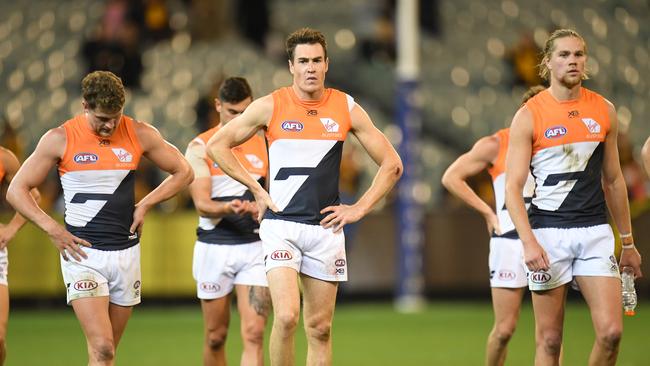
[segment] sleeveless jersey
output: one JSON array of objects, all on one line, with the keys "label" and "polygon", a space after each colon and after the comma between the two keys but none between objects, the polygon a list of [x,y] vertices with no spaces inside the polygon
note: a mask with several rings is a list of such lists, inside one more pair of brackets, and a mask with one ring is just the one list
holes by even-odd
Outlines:
[{"label": "sleeveless jersey", "polygon": [[[255,219],[249,215],[244,216],[233,214],[218,218],[200,217],[197,232],[198,241],[209,244],[241,244],[254,242],[260,240],[258,233],[259,225]],[[251,176],[264,187],[268,163],[265,140],[257,134],[247,141],[231,150]],[[245,186],[227,175],[209,158],[205,157],[206,164],[209,166],[211,183],[211,200],[226,202],[236,199],[254,201],[254,196]],[[206,145],[208,140],[216,133],[219,127],[215,127],[199,135],[194,141]]]},{"label": "sleeveless jersey", "polygon": [[135,132],[133,119],[123,115],[113,135],[109,137],[98,136],[91,129],[83,113],[64,123],[67,139],[65,152],[58,165],[58,169],[63,190],[65,203],[65,221],[67,229],[74,235],[84,239],[91,243],[94,249],[107,250],[120,250],[133,246],[139,242],[137,235],[129,232],[133,219],[135,201],[134,194],[135,172],[142,154],[142,149]]},{"label": "sleeveless jersey", "polygon": [[272,94],[274,103],[273,114],[266,132],[266,136],[269,146],[269,162],[270,196],[278,208],[278,212],[266,211],[265,218],[286,220],[308,224],[318,225],[325,215],[320,214],[320,210],[326,207],[339,204],[339,173],[343,143],[351,126],[350,112],[355,104],[353,98],[338,90],[327,88],[319,101],[301,101],[290,86],[276,90]]},{"label": "sleeveless jersey", "polygon": [[[494,135],[499,140],[499,152],[492,166],[487,169],[492,178],[493,187],[495,198],[495,206],[499,224],[502,234],[500,235],[493,233],[492,237],[502,237],[514,239],[519,239],[514,225],[505,205],[505,172],[506,156],[509,139],[509,128],[498,130]],[[529,207],[533,196],[535,181],[529,172],[523,191],[523,197],[527,208]]]},{"label": "sleeveless jersey", "polygon": [[575,100],[557,101],[548,90],[542,91],[526,103],[527,108],[531,111],[534,123],[531,164],[531,171],[536,181],[536,189],[529,212],[529,220],[533,228],[565,228],[593,226],[607,223],[607,214],[601,180],[605,138],[610,128],[610,123],[607,105],[603,97],[585,88],[581,88],[579,97]]}]

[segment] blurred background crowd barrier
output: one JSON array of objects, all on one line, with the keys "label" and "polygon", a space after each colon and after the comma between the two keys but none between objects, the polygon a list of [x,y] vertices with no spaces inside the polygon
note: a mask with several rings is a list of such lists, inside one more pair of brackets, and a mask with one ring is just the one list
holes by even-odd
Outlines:
[{"label": "blurred background crowd barrier", "polygon": [[[287,33],[306,25],[326,33],[330,62],[327,85],[346,91],[360,102],[392,143],[399,146],[402,136],[394,120],[396,86],[395,1],[353,0],[84,0],[0,1],[0,143],[25,160],[43,133],[81,111],[80,80],[89,71],[102,68],[119,74],[128,89],[125,113],[152,124],[182,151],[195,135],[218,122],[213,106],[217,86],[224,77],[239,75],[248,78],[256,97],[291,83],[283,43]],[[640,147],[650,134],[650,78],[650,5],[645,0],[619,0],[522,2],[511,0],[420,0],[421,55],[420,87],[417,97],[423,115],[418,182],[413,185],[412,196],[425,209],[424,238],[424,283],[427,294],[483,295],[489,292],[487,261],[488,236],[482,219],[444,191],[439,180],[447,166],[479,138],[508,125],[519,105],[521,96],[528,87],[541,83],[535,70],[542,44],[552,30],[562,27],[575,28],[587,41],[591,79],[584,83],[616,104],[620,126],[619,151],[632,209],[635,236],[640,252],[650,257],[649,181],[638,162]],[[187,192],[161,205],[147,217],[142,245],[143,295],[159,297],[189,297],[195,294],[190,265],[197,221]],[[394,193],[371,215],[347,231],[351,281],[343,288],[347,293],[372,296],[392,293],[396,285],[398,250]],[[13,298],[56,298],[64,293],[56,251],[43,233],[29,224],[10,245],[10,290]],[[376,168],[352,140],[344,153],[341,188],[343,199],[352,200],[368,186]],[[63,215],[59,184],[55,171],[42,189],[44,209]],[[142,196],[165,177],[144,162],[138,175],[137,196]],[[487,200],[492,200],[490,178],[486,173],[470,182]],[[644,279],[637,286],[641,296],[650,294],[650,280]],[[10,210],[3,206],[3,219],[9,218]],[[643,267],[650,278],[650,266]]]}]

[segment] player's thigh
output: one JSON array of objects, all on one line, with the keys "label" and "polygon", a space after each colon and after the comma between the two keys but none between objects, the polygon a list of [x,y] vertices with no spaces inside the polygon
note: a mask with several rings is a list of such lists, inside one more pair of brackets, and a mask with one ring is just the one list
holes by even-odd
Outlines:
[{"label": "player's thigh", "polygon": [[259,332],[263,332],[264,327],[271,308],[271,301],[268,287],[260,286],[236,285],[235,288],[237,296],[237,305],[241,320],[241,328],[242,334]]},{"label": "player's thigh", "polygon": [[8,319],[9,309],[9,297],[8,286],[0,284],[0,340],[5,338]]},{"label": "player's thigh", "polygon": [[330,324],[332,320],[335,307],[336,296],[338,284],[337,282],[324,281],[304,275],[301,278],[303,289],[303,306],[305,325],[308,326],[326,323]]},{"label": "player's thigh", "polygon": [[567,293],[568,285],[565,285],[548,290],[532,292],[532,300],[536,326],[537,331],[546,331],[548,330],[561,331],[564,318],[566,297]]},{"label": "player's thigh", "polygon": [[297,316],[300,310],[300,292],[298,284],[298,274],[295,269],[288,267],[276,267],[267,271],[267,278],[273,306],[274,314],[279,314]]},{"label": "player's thigh", "polygon": [[521,307],[522,298],[525,292],[525,288],[503,288],[493,287],[491,290],[493,307],[495,318],[495,323],[500,324],[502,323],[514,326],[518,319]]},{"label": "player's thigh", "polygon": [[597,333],[613,328],[622,329],[622,305],[621,284],[620,279],[613,277],[587,276],[577,276],[576,280],[585,299],[589,307],[594,327]]},{"label": "player's thigh", "polygon": [[98,340],[107,339],[113,340],[113,333],[109,313],[109,300],[108,296],[101,296],[97,297],[83,297],[72,300],[71,303],[77,318],[88,341],[91,343]]},{"label": "player's thigh", "polygon": [[201,305],[206,333],[207,332],[215,331],[215,330],[227,328],[230,318],[230,310],[231,294],[226,295],[218,298],[210,299],[201,299]]}]

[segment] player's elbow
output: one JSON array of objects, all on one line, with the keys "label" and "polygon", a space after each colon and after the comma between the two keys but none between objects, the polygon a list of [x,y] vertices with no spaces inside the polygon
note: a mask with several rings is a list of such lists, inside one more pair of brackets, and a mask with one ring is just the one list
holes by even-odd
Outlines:
[{"label": "player's elbow", "polygon": [[16,208],[17,205],[20,201],[21,192],[26,190],[22,187],[14,182],[16,182],[15,180],[10,183],[10,184],[7,190],[6,197],[7,202],[13,207]]},{"label": "player's elbow", "polygon": [[389,172],[391,177],[393,177],[394,181],[398,181],[401,177],[403,173],[403,165],[401,160],[398,156],[395,160],[390,162],[387,167],[387,171]]},{"label": "player's elbow", "polygon": [[450,169],[446,170],[442,177],[441,182],[444,187],[448,190],[452,190],[451,189],[454,185],[454,177],[450,170],[448,170]]}]

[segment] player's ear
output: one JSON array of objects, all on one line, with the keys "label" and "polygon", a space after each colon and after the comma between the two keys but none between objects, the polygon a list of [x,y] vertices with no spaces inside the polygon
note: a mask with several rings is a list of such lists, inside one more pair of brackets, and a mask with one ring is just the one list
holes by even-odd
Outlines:
[{"label": "player's ear", "polygon": [[292,60],[288,60],[289,70],[292,75],[294,74],[294,66]]},{"label": "player's ear", "polygon": [[219,99],[220,98],[215,98],[215,108],[218,113],[221,113],[222,104],[221,103]]}]

